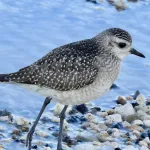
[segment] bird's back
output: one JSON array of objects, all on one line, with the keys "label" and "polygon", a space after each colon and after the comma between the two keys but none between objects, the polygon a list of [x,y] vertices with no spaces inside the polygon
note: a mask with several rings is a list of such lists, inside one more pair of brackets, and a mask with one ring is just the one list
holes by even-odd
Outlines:
[{"label": "bird's back", "polygon": [[98,46],[95,41],[96,40],[91,39],[87,39],[87,40],[80,41],[65,45],[55,49],[42,58],[31,65],[22,69],[21,69],[17,72],[6,75],[1,75],[0,77],[0,81],[8,82],[6,81],[8,81],[26,84],[38,85],[62,91],[64,91],[76,89],[83,87],[93,82],[96,77],[98,72],[98,68],[95,64],[95,58],[98,54]]}]

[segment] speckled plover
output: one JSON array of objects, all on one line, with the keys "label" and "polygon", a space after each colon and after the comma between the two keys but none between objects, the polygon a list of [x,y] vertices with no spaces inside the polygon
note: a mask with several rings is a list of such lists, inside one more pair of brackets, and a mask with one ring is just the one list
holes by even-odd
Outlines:
[{"label": "speckled plover", "polygon": [[47,97],[45,100],[43,105],[37,118],[29,132],[27,136],[26,144],[29,150],[31,150],[31,146],[32,138],[35,128],[44,110],[49,103],[53,99],[63,104],[64,104],[64,108],[60,114],[60,126],[58,142],[57,150],[62,150],[62,136],[63,124],[65,116],[65,112],[69,104],[70,105],[77,105],[85,103],[91,100],[96,99],[100,97],[106,92],[107,92],[117,77],[120,71],[121,63],[124,57],[130,54],[134,54],[141,57],[145,57],[143,54],[135,50],[132,46],[132,39],[128,32],[124,30],[117,28],[112,28],[104,31],[92,38],[68,44],[57,48],[50,52],[45,56],[31,65],[19,70],[18,72],[7,74],[0,74],[0,81],[3,82],[17,83],[20,85]]}]

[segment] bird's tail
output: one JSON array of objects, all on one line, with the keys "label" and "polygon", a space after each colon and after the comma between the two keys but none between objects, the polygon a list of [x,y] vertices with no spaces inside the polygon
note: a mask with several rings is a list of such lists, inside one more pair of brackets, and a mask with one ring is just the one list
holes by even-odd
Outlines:
[{"label": "bird's tail", "polygon": [[9,82],[9,74],[0,74],[0,82]]}]

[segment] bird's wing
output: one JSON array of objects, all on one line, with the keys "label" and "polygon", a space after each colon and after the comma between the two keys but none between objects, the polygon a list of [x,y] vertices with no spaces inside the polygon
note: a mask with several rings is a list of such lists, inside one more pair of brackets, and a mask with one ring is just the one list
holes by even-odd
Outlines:
[{"label": "bird's wing", "polygon": [[22,69],[15,73],[10,74],[10,80],[13,81],[21,83],[29,84],[33,84],[63,91],[71,90],[80,88],[90,84],[94,81],[98,73],[98,68],[95,64],[95,52],[92,52],[97,49],[97,47],[93,40],[90,39],[82,41],[73,43],[66,45],[60,47],[55,49],[44,57],[39,60],[30,66]]}]

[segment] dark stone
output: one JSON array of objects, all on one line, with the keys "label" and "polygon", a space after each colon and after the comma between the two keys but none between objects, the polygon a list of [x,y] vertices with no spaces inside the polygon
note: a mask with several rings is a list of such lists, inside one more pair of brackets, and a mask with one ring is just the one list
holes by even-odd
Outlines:
[{"label": "dark stone", "polygon": [[150,130],[147,131],[147,133],[150,140]]},{"label": "dark stone", "polygon": [[63,142],[67,143],[68,146],[76,145],[77,144],[77,140],[74,140],[69,137],[71,136],[63,136]]},{"label": "dark stone", "polygon": [[86,117],[85,119],[84,116],[70,116],[67,120],[68,123],[82,123],[86,121]]},{"label": "dark stone", "polygon": [[55,126],[52,126],[47,129],[50,130],[50,131],[55,129]]},{"label": "dark stone", "polygon": [[18,139],[16,139],[15,142],[20,142],[20,140]]},{"label": "dark stone", "polygon": [[42,121],[44,123],[51,122],[49,118],[48,117],[44,117],[39,120]]},{"label": "dark stone", "polygon": [[33,145],[32,148],[33,149],[37,149],[37,145]]},{"label": "dark stone", "polygon": [[140,93],[138,89],[133,96],[133,99],[136,100],[136,99]]},{"label": "dark stone", "polygon": [[82,105],[76,105],[75,108],[77,111],[83,114],[87,113],[88,111],[88,109],[86,105],[84,104],[80,104]]},{"label": "dark stone", "polygon": [[140,134],[142,135],[140,136],[142,139],[146,139],[144,138],[148,137],[148,133],[144,132]]},{"label": "dark stone", "polygon": [[122,150],[119,148],[115,148],[115,150]]},{"label": "dark stone", "polygon": [[136,101],[135,103],[131,103],[133,107],[134,109],[134,107],[139,105]]},{"label": "dark stone", "polygon": [[90,2],[96,4],[98,4],[96,0],[86,0],[86,2]]},{"label": "dark stone", "polygon": [[122,124],[123,123],[115,123],[117,124],[113,124],[112,127],[112,128],[123,129],[124,128]]},{"label": "dark stone", "polygon": [[5,109],[0,111],[0,116],[10,116],[12,114],[10,112]]},{"label": "dark stone", "polygon": [[93,108],[92,107],[90,111],[93,115],[94,114],[98,112],[102,110],[101,109],[100,107],[94,107]]},{"label": "dark stone", "polygon": [[112,87],[111,85],[110,90],[115,89],[119,89],[119,86],[115,85],[117,84],[112,84]]},{"label": "dark stone", "polygon": [[73,115],[77,113],[78,113],[78,111],[74,109],[73,108],[70,112],[69,110],[69,115]]}]

